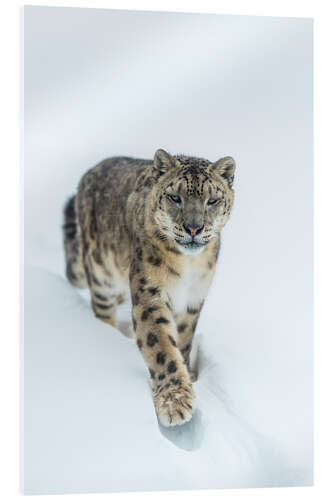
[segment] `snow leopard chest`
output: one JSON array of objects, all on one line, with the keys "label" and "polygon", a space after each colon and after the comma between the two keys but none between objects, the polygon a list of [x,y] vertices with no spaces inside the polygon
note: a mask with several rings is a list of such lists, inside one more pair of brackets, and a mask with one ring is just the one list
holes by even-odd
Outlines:
[{"label": "snow leopard chest", "polygon": [[197,308],[205,298],[208,292],[212,277],[212,273],[208,272],[204,272],[200,269],[196,269],[193,265],[189,264],[180,271],[180,276],[173,279],[167,289],[168,295],[171,301],[174,312],[178,314],[185,313],[188,307]]}]

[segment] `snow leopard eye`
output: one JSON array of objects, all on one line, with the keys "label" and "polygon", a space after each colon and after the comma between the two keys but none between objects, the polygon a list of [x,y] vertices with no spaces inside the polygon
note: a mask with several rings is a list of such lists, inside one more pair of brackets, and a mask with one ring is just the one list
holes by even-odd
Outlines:
[{"label": "snow leopard eye", "polygon": [[181,203],[181,199],[180,196],[176,195],[167,195],[169,196],[169,200],[170,198],[174,203],[179,204]]},{"label": "snow leopard eye", "polygon": [[216,199],[212,199],[212,198],[208,200],[207,204],[209,205],[213,205],[218,204],[216,203],[220,200]]}]

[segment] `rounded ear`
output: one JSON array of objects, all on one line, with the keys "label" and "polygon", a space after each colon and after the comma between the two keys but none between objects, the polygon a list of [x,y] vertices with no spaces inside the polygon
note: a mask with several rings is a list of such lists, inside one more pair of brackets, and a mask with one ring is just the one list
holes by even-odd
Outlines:
[{"label": "rounded ear", "polygon": [[229,156],[228,156],[218,160],[218,161],[212,164],[211,169],[226,179],[230,188],[232,188],[234,178],[234,174],[236,166],[236,164],[233,158]]},{"label": "rounded ear", "polygon": [[173,157],[164,150],[163,149],[159,149],[155,152],[154,159],[154,168],[159,171],[160,175],[166,172],[169,168],[174,166],[175,164]]}]

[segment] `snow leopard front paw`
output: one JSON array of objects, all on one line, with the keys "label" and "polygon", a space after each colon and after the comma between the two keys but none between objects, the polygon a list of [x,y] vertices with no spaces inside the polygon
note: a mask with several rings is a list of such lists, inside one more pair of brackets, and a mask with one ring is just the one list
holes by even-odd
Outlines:
[{"label": "snow leopard front paw", "polygon": [[154,404],[158,418],[161,424],[165,426],[170,426],[181,425],[190,420],[193,412],[195,395],[191,383],[174,378],[170,380],[163,386],[154,391]]}]

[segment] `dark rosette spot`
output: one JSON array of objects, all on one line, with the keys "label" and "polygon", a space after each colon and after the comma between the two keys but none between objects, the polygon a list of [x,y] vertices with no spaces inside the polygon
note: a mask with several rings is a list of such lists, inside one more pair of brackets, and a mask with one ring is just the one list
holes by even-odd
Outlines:
[{"label": "dark rosette spot", "polygon": [[156,324],[168,324],[169,322],[170,321],[166,318],[164,317],[160,317],[156,319]]},{"label": "dark rosette spot", "polygon": [[152,347],[159,341],[157,335],[151,332],[149,332],[147,336],[147,345],[150,347]]},{"label": "dark rosette spot", "polygon": [[180,333],[184,332],[187,326],[188,325],[184,322],[182,323],[180,323],[177,328],[178,332]]},{"label": "dark rosette spot", "polygon": [[153,256],[152,254],[150,257],[149,255],[148,262],[151,264],[155,266],[160,266],[162,262],[161,258]]},{"label": "dark rosette spot", "polygon": [[142,321],[146,321],[147,320],[149,316],[149,312],[148,310],[144,310],[142,313],[141,318]]},{"label": "dark rosette spot", "polygon": [[162,366],[165,362],[166,358],[166,354],[162,352],[158,352],[156,356],[156,360],[158,364],[162,364]]},{"label": "dark rosette spot", "polygon": [[168,365],[168,371],[169,373],[173,373],[177,371],[177,365],[175,361],[170,361]]}]

